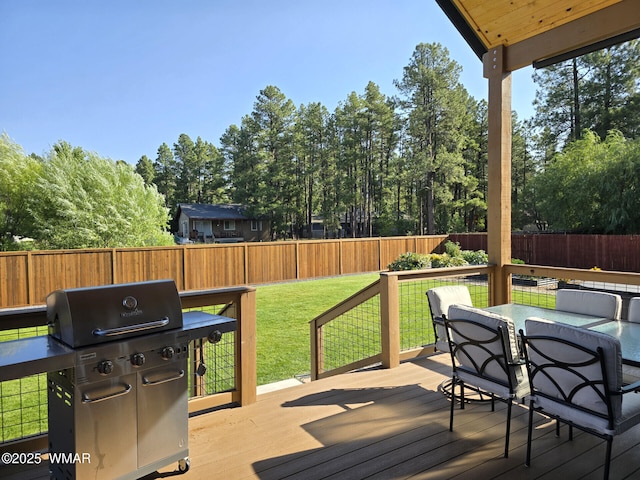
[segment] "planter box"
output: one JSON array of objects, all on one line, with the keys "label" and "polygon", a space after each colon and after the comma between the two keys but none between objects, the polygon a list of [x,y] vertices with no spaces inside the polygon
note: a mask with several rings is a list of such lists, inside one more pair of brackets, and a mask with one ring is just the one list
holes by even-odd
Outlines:
[{"label": "planter box", "polygon": [[[512,285],[523,286],[535,287],[540,286],[552,286],[556,284],[556,280],[551,278],[541,277],[543,278],[525,278],[517,276],[512,276]],[[475,275],[467,276],[466,278],[471,280],[482,281],[487,281],[489,275],[483,274],[479,275]]]},{"label": "planter box", "polygon": [[555,279],[542,277],[543,278],[524,278],[516,276],[512,276],[512,284],[514,285],[535,287],[540,286],[545,286],[554,285],[556,281]]}]

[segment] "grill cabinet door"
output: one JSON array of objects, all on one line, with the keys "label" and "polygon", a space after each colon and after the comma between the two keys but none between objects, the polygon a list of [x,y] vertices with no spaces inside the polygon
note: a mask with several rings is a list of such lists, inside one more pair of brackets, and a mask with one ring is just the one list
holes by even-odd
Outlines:
[{"label": "grill cabinet door", "polygon": [[166,459],[185,458],[188,454],[188,407],[187,362],[186,358],[179,361],[171,362],[164,366],[140,372],[137,379],[138,399],[138,468]]},{"label": "grill cabinet door", "polygon": [[136,431],[135,426],[136,408],[135,375],[131,374],[87,386],[75,387],[75,453],[90,453],[90,462],[75,464],[77,479],[97,479],[110,480],[136,471]]}]

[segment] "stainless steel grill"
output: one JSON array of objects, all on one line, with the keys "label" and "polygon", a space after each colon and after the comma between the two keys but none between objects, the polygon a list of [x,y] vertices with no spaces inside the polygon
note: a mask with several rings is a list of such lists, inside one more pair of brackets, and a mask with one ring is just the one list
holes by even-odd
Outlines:
[{"label": "stainless steel grill", "polygon": [[[50,336],[74,349],[74,367],[48,372],[49,441],[52,479],[136,479],[174,462],[178,462],[178,471],[188,471],[188,371],[189,341],[199,338],[219,339],[221,334],[235,329],[235,320],[198,311],[183,315],[179,296],[173,280],[158,281],[56,291],[47,297],[47,314]],[[76,461],[53,462],[56,458]]]}]

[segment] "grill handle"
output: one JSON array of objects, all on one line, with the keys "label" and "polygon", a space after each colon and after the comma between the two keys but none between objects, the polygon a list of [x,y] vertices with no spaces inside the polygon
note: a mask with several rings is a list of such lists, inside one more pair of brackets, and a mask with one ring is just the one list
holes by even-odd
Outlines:
[{"label": "grill handle", "polygon": [[177,374],[166,378],[154,381],[150,381],[147,377],[143,376],[142,381],[142,385],[145,386],[152,386],[161,384],[180,379],[184,376],[185,372],[181,369]]},{"label": "grill handle", "polygon": [[103,401],[112,398],[118,397],[127,394],[131,391],[132,387],[130,384],[123,384],[124,390],[110,394],[99,397],[94,398],[90,398],[87,393],[82,393],[82,403],[95,403]]},{"label": "grill handle", "polygon": [[169,323],[169,317],[165,317],[155,321],[137,324],[115,328],[103,329],[97,328],[92,331],[94,336],[103,337],[107,337],[123,335],[130,333],[142,331],[165,326]]}]

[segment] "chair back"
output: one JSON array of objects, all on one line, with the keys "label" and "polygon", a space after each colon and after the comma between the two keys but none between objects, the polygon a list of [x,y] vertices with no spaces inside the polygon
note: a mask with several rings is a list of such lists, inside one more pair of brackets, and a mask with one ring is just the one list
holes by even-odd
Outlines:
[{"label": "chair back", "polygon": [[604,292],[582,290],[570,289],[562,289],[557,291],[556,302],[556,309],[564,311],[620,320],[622,307],[622,300],[620,295]]},{"label": "chair back", "polygon": [[627,320],[631,322],[640,323],[640,297],[632,297],[629,302]]},{"label": "chair back", "polygon": [[430,309],[434,323],[434,329],[436,336],[436,350],[449,352],[449,347],[446,333],[444,329],[444,324],[440,321],[436,321],[436,318],[441,318],[448,313],[449,307],[454,304],[472,306],[472,301],[469,290],[465,285],[457,285],[453,286],[447,286],[437,287],[430,289],[426,292]]},{"label": "chair back", "polygon": [[526,357],[531,391],[536,405],[548,413],[600,432],[611,430],[616,420],[621,415],[622,397],[619,393],[622,385],[621,350],[619,341],[611,336],[579,327],[533,318],[525,321],[526,334],[522,334]]},{"label": "chair back", "polygon": [[[523,365],[513,365],[520,360],[514,326],[511,319],[476,308],[458,305],[454,305],[449,308],[449,314],[445,319],[445,324],[448,329],[452,359],[454,367],[454,373],[465,381],[498,394],[504,397],[508,397],[522,381],[526,375]],[[489,382],[504,387],[500,392],[485,383]]]}]

